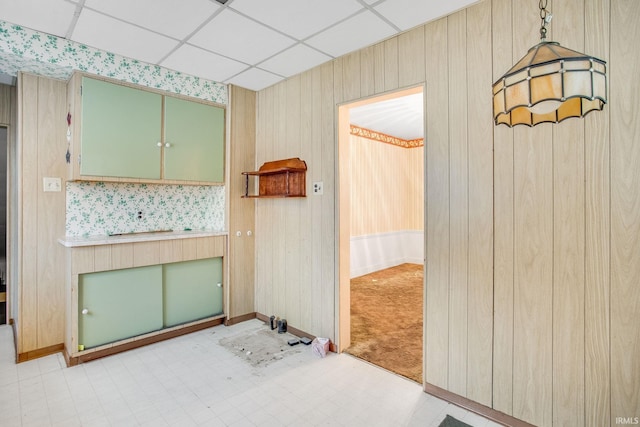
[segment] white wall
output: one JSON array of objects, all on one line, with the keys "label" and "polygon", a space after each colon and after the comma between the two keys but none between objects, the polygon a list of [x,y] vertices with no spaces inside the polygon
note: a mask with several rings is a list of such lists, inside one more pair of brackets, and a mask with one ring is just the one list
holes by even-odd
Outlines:
[{"label": "white wall", "polygon": [[350,264],[351,278],[361,276],[376,271],[406,263],[424,264],[424,232],[416,230],[402,230],[393,232],[351,237],[350,242]]}]

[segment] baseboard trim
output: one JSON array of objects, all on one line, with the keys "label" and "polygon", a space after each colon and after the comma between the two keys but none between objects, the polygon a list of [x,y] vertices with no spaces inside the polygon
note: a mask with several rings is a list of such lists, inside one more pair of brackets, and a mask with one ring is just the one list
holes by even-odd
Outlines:
[{"label": "baseboard trim", "polygon": [[[316,336],[312,334],[306,332],[290,325],[291,324],[287,324],[287,332],[298,337],[306,337],[312,340],[316,338]],[[256,318],[268,324],[270,323],[270,316],[267,316],[261,313],[256,313]],[[330,342],[330,351],[336,353],[337,349],[333,342]]]},{"label": "baseboard trim", "polygon": [[64,356],[68,366],[73,366],[108,356],[137,348],[180,336],[205,329],[220,325],[224,323],[224,317],[218,318],[188,326],[183,327],[156,334],[120,344],[116,344],[110,347],[100,350],[90,352],[76,356],[72,356],[68,353],[68,349],[64,348]]},{"label": "baseboard trim", "polygon": [[270,316],[267,316],[261,313],[257,312],[256,313],[256,317],[257,319],[262,321],[269,325],[270,322]]},{"label": "baseboard trim", "polygon": [[256,318],[256,312],[251,312],[253,313],[248,313],[243,315],[230,318],[225,321],[225,326],[230,326],[243,322],[251,320]]},{"label": "baseboard trim", "polygon": [[[307,337],[311,339],[311,340],[315,339],[315,335],[309,334],[301,330],[294,327],[287,323],[287,332],[298,337]],[[260,320],[268,324],[270,323],[270,317],[260,313],[256,313],[256,317]]]},{"label": "baseboard trim", "polygon": [[431,384],[425,382],[424,387],[425,392],[476,414],[502,425],[509,427],[535,427],[535,425],[526,422],[471,400]]},{"label": "baseboard trim", "polygon": [[64,351],[64,344],[57,344],[50,346],[43,348],[17,354],[17,363],[20,363],[39,358]]}]

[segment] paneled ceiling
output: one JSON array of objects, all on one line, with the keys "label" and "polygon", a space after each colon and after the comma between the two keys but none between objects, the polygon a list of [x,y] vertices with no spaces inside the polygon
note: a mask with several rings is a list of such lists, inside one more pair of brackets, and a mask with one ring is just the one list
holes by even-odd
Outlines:
[{"label": "paneled ceiling", "polygon": [[370,103],[356,107],[350,108],[349,112],[350,118],[350,123],[357,126],[406,140],[414,140],[424,137],[424,118],[423,97],[423,93],[419,93],[386,100]]},{"label": "paneled ceiling", "polygon": [[230,83],[253,90],[259,90],[332,59],[373,44],[424,23],[445,16],[479,0],[175,0],[0,0],[0,20],[71,40],[88,46],[222,83]]}]

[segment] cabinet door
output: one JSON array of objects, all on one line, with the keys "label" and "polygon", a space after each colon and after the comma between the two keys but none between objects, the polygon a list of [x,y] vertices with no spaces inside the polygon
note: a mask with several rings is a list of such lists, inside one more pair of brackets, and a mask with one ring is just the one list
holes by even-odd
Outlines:
[{"label": "cabinet door", "polygon": [[224,313],[223,312],[222,269],[222,257],[205,259],[167,264],[164,265],[164,326],[168,327]]},{"label": "cabinet door", "polygon": [[85,349],[116,341],[161,329],[163,324],[162,313],[162,265],[84,274],[79,277],[79,286],[78,301],[79,305],[78,324],[78,345],[84,345]]},{"label": "cabinet door", "polygon": [[162,96],[158,94],[84,77],[82,81],[82,106],[81,155],[80,174],[90,176],[160,179],[161,149],[158,145],[161,140]]},{"label": "cabinet door", "polygon": [[185,180],[215,182],[224,182],[224,109],[222,108],[167,96],[165,100],[165,140],[164,163],[164,178],[171,180]]}]

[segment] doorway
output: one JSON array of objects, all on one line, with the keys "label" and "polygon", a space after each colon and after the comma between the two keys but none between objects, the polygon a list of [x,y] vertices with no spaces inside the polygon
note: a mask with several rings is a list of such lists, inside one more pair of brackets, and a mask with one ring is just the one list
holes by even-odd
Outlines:
[{"label": "doorway", "polygon": [[[424,204],[424,85],[340,105],[338,109],[338,240],[339,244],[338,337],[338,350],[348,352],[389,370],[422,383],[423,350],[424,258],[425,237]],[[414,358],[413,376],[396,361],[406,359],[409,351]],[[412,315],[398,316],[407,306],[412,309]],[[410,280],[416,287],[408,293],[406,286]],[[396,306],[404,298],[404,308]],[[404,334],[409,329],[413,334]],[[373,309],[364,306],[372,304]]]}]

